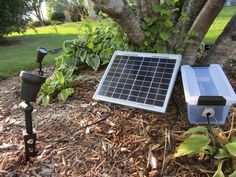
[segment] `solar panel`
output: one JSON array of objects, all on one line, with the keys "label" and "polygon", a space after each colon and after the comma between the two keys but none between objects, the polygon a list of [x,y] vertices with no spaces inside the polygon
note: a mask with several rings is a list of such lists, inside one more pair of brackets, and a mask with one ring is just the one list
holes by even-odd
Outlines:
[{"label": "solar panel", "polygon": [[177,74],[181,61],[181,55],[167,54],[147,53],[116,51],[113,56],[99,84],[93,97],[93,99],[134,107],[156,112],[160,112],[165,113],[168,103],[175,81]]}]

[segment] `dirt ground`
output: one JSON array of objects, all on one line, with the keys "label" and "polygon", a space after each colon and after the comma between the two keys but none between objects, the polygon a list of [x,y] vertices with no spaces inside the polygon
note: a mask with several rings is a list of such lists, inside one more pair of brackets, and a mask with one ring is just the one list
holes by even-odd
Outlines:
[{"label": "dirt ground", "polygon": [[[24,149],[22,135],[24,128],[24,113],[20,110],[18,106],[20,102],[20,81],[19,77],[14,77],[6,80],[0,81],[0,176],[14,177],[17,176],[34,176],[38,177],[43,176],[61,177],[68,176],[91,177],[124,177],[129,176],[136,177],[167,176],[165,177],[178,176],[180,177],[185,176],[213,176],[216,165],[212,159],[200,160],[196,158],[189,158],[185,157],[174,159],[173,156],[176,147],[183,139],[181,135],[183,131],[187,130],[190,126],[187,120],[185,104],[181,79],[177,80],[168,108],[167,113],[163,114],[150,112],[107,103],[93,101],[92,97],[105,69],[103,69],[95,73],[87,70],[82,73],[92,76],[91,80],[78,82],[76,87],[74,96],[69,99],[66,103],[62,103],[55,101],[47,107],[45,107],[34,104],[33,120],[33,124],[37,132],[37,143],[38,155],[29,162],[24,162]],[[236,91],[236,79],[229,74],[229,78]],[[227,128],[228,123],[221,128]]]}]

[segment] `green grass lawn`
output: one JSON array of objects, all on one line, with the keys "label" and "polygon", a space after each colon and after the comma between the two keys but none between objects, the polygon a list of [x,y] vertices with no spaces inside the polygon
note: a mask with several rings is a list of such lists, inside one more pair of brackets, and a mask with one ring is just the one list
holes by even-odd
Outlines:
[{"label": "green grass lawn", "polygon": [[[43,47],[49,50],[55,48],[61,47],[63,42],[63,41],[77,38],[78,34],[82,34],[81,23],[68,23],[57,26],[58,34],[55,29],[51,26],[37,28],[37,33],[31,29],[26,32],[25,35],[21,34],[14,34],[8,39],[13,39],[21,41],[16,45],[0,47],[0,79],[3,79],[18,73],[22,70],[31,70],[37,67],[35,60],[36,58],[36,51],[38,47]],[[42,63],[45,65],[51,64],[56,56],[57,55],[47,55]]]},{"label": "green grass lawn", "polygon": [[219,15],[215,20],[208,32],[204,40],[205,43],[214,43],[214,42],[219,34],[221,33],[223,29],[230,19],[231,16],[236,13],[236,6],[233,6],[229,7],[224,7],[224,8],[220,13]]},{"label": "green grass lawn", "polygon": [[[31,70],[37,68],[35,61],[36,55],[36,51],[38,47],[43,47],[49,50],[55,48],[61,47],[64,40],[76,39],[78,34],[82,34],[83,28],[82,29],[83,24],[79,22],[77,23],[68,23],[56,26],[59,34],[58,35],[55,29],[51,26],[37,28],[37,34],[33,29],[28,30],[25,34],[14,34],[8,39],[13,39],[21,41],[16,45],[0,47],[0,80],[9,77],[13,75],[19,74],[19,71],[24,70]],[[232,14],[236,12],[236,5],[231,7],[225,7],[217,18],[207,34],[204,40],[207,43],[213,43],[218,35],[220,34],[222,30],[229,20]],[[46,65],[53,63],[54,59],[57,55],[47,55],[44,60],[43,64]]]}]

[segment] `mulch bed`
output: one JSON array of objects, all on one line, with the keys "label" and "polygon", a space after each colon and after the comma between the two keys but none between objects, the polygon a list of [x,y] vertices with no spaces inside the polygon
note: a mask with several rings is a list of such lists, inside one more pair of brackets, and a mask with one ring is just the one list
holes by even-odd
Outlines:
[{"label": "mulch bed", "polygon": [[[186,112],[186,108],[181,80],[177,80],[166,114],[154,113],[112,104],[93,101],[92,97],[99,82],[103,74],[104,70],[94,72],[87,70],[82,73],[92,76],[91,80],[78,82],[76,87],[74,96],[64,103],[60,103],[56,101],[46,107],[41,106],[34,104],[33,123],[37,131],[37,142],[38,156],[34,158],[29,162],[24,162],[24,149],[22,137],[22,132],[24,129],[24,113],[17,107],[21,100],[19,99],[20,81],[19,77],[14,77],[6,80],[0,81],[0,175],[5,176],[50,176],[57,177],[61,176],[102,177],[121,177],[130,176],[134,177],[169,176],[213,176],[216,166],[212,159],[200,160],[196,158],[189,158],[185,157],[174,159],[173,156],[176,146],[184,139],[181,135],[183,131],[187,130],[190,126],[187,120]],[[235,79],[229,75],[230,81],[236,89]],[[228,123],[222,127],[227,129]]]}]

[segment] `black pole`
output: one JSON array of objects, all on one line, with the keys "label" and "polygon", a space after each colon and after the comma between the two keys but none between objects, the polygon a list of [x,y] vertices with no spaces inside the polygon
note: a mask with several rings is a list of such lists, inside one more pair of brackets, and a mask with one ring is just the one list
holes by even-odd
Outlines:
[{"label": "black pole", "polygon": [[39,66],[38,73],[39,75],[43,76],[44,73],[42,67],[42,62],[39,62]]},{"label": "black pole", "polygon": [[32,105],[29,104],[29,103],[25,103],[28,105],[26,109],[24,110],[25,114],[25,119],[26,127],[26,131],[28,134],[32,134],[33,133],[32,122],[32,115],[33,109]]},{"label": "black pole", "polygon": [[32,124],[32,118],[33,106],[28,102],[22,102],[20,103],[20,107],[25,113],[25,119],[26,129],[23,133],[25,148],[25,157],[26,161],[29,161],[31,156],[32,157],[33,157],[37,155],[36,146],[36,141],[37,135],[36,137],[36,132],[34,132]]}]

